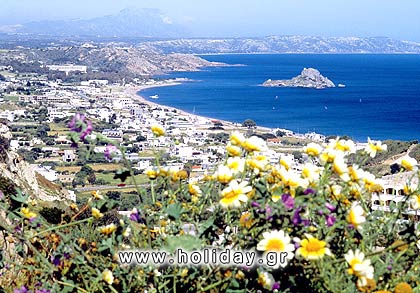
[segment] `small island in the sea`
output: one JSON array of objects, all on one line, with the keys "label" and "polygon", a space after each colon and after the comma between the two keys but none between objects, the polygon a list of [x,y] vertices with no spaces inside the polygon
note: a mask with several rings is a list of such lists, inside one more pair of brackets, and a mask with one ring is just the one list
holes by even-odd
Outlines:
[{"label": "small island in the sea", "polygon": [[320,89],[327,88],[335,87],[335,84],[330,80],[322,75],[317,69],[311,68],[304,68],[301,73],[301,74],[288,80],[273,80],[269,79],[265,81],[262,85],[268,87],[300,87]]}]

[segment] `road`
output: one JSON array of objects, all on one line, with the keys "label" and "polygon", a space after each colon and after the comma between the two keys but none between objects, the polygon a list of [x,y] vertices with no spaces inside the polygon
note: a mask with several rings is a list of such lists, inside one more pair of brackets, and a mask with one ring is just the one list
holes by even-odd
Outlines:
[{"label": "road", "polygon": [[116,189],[122,189],[131,188],[135,188],[135,185],[127,185],[123,186],[109,185],[101,185],[97,186],[81,187],[74,189],[78,192],[82,192],[99,190]]}]

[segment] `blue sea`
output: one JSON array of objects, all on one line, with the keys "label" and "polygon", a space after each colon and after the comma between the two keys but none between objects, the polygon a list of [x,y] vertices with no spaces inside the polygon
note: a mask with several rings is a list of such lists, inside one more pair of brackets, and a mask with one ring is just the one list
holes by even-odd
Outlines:
[{"label": "blue sea", "polygon": [[[298,133],[315,132],[327,135],[347,135],[358,141],[366,141],[367,137],[378,139],[418,140],[420,136],[420,55],[314,55],[292,54],[288,55],[270,54],[201,55],[205,60],[223,62],[229,64],[241,64],[245,66],[217,67],[210,67],[198,72],[184,72],[172,74],[164,77],[184,77],[194,81],[174,86],[153,88],[142,91],[141,95],[147,98],[157,94],[160,98],[151,100],[160,104],[174,107],[199,115],[237,122],[242,122],[246,119],[252,119],[260,126],[289,129]],[[271,88],[259,86],[267,79],[289,79],[299,74],[304,67],[314,67],[336,84],[345,84],[344,88],[332,88],[319,90],[303,88]]]}]

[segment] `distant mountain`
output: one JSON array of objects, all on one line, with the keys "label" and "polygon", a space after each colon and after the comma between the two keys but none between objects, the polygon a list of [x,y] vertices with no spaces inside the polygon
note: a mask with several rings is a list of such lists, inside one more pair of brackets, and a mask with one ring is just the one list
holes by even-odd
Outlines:
[{"label": "distant mountain", "polygon": [[173,23],[170,18],[165,15],[158,9],[125,9],[116,14],[84,20],[79,19],[73,20],[40,21],[27,23],[20,25],[6,26],[0,27],[0,32],[41,35],[60,36],[84,36],[107,37],[151,37],[172,38],[186,35],[186,30],[180,26]]},{"label": "distant mountain", "polygon": [[151,47],[162,53],[171,53],[175,52],[179,53],[200,54],[237,53],[313,53],[324,54],[365,53],[392,54],[393,53],[409,53],[420,54],[420,44],[413,42],[397,40],[385,37],[370,37],[366,38],[354,37],[325,37],[303,36],[271,36],[262,38],[231,38],[209,39],[182,39],[158,41],[143,43],[142,46]]}]

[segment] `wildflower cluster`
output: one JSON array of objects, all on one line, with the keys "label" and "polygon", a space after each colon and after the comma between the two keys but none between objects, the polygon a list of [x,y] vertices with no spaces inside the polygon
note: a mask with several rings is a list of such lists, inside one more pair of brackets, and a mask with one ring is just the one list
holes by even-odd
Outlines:
[{"label": "wildflower cluster", "polygon": [[[155,165],[144,171],[150,182],[145,186],[136,185],[140,200],[136,207],[120,216],[116,211],[118,203],[96,190],[85,204],[70,205],[61,224],[51,225],[36,213],[24,197],[20,198],[20,208],[12,209],[1,197],[0,206],[13,219],[0,225],[13,240],[20,254],[14,258],[10,256],[1,261],[1,273],[10,276],[0,282],[0,286],[8,286],[24,292],[72,291],[76,292],[259,292],[410,292],[420,285],[419,272],[420,228],[413,219],[404,225],[399,224],[400,216],[407,211],[418,211],[420,204],[420,187],[413,181],[406,184],[406,199],[392,211],[371,210],[371,195],[382,190],[381,183],[373,174],[362,169],[364,160],[386,150],[386,145],[369,140],[365,149],[357,151],[354,141],[337,138],[322,144],[311,143],[302,149],[306,161],[299,168],[290,157],[280,155],[275,158],[263,139],[256,136],[246,137],[239,132],[233,132],[226,146],[226,159],[202,177],[194,177],[188,168],[178,169],[161,165],[158,157]],[[249,267],[221,267],[210,265],[188,267],[176,266],[130,266],[119,263],[118,250],[152,250],[173,253],[179,248],[190,251],[212,248],[254,252],[263,257],[273,253],[284,255],[284,261],[270,266],[265,264]],[[88,126],[80,115],[72,127],[81,139]],[[417,162],[406,156],[400,163],[405,170],[416,170]],[[162,126],[155,125],[150,129],[156,137],[166,135]],[[105,156],[121,150],[115,143],[109,142]]]}]

